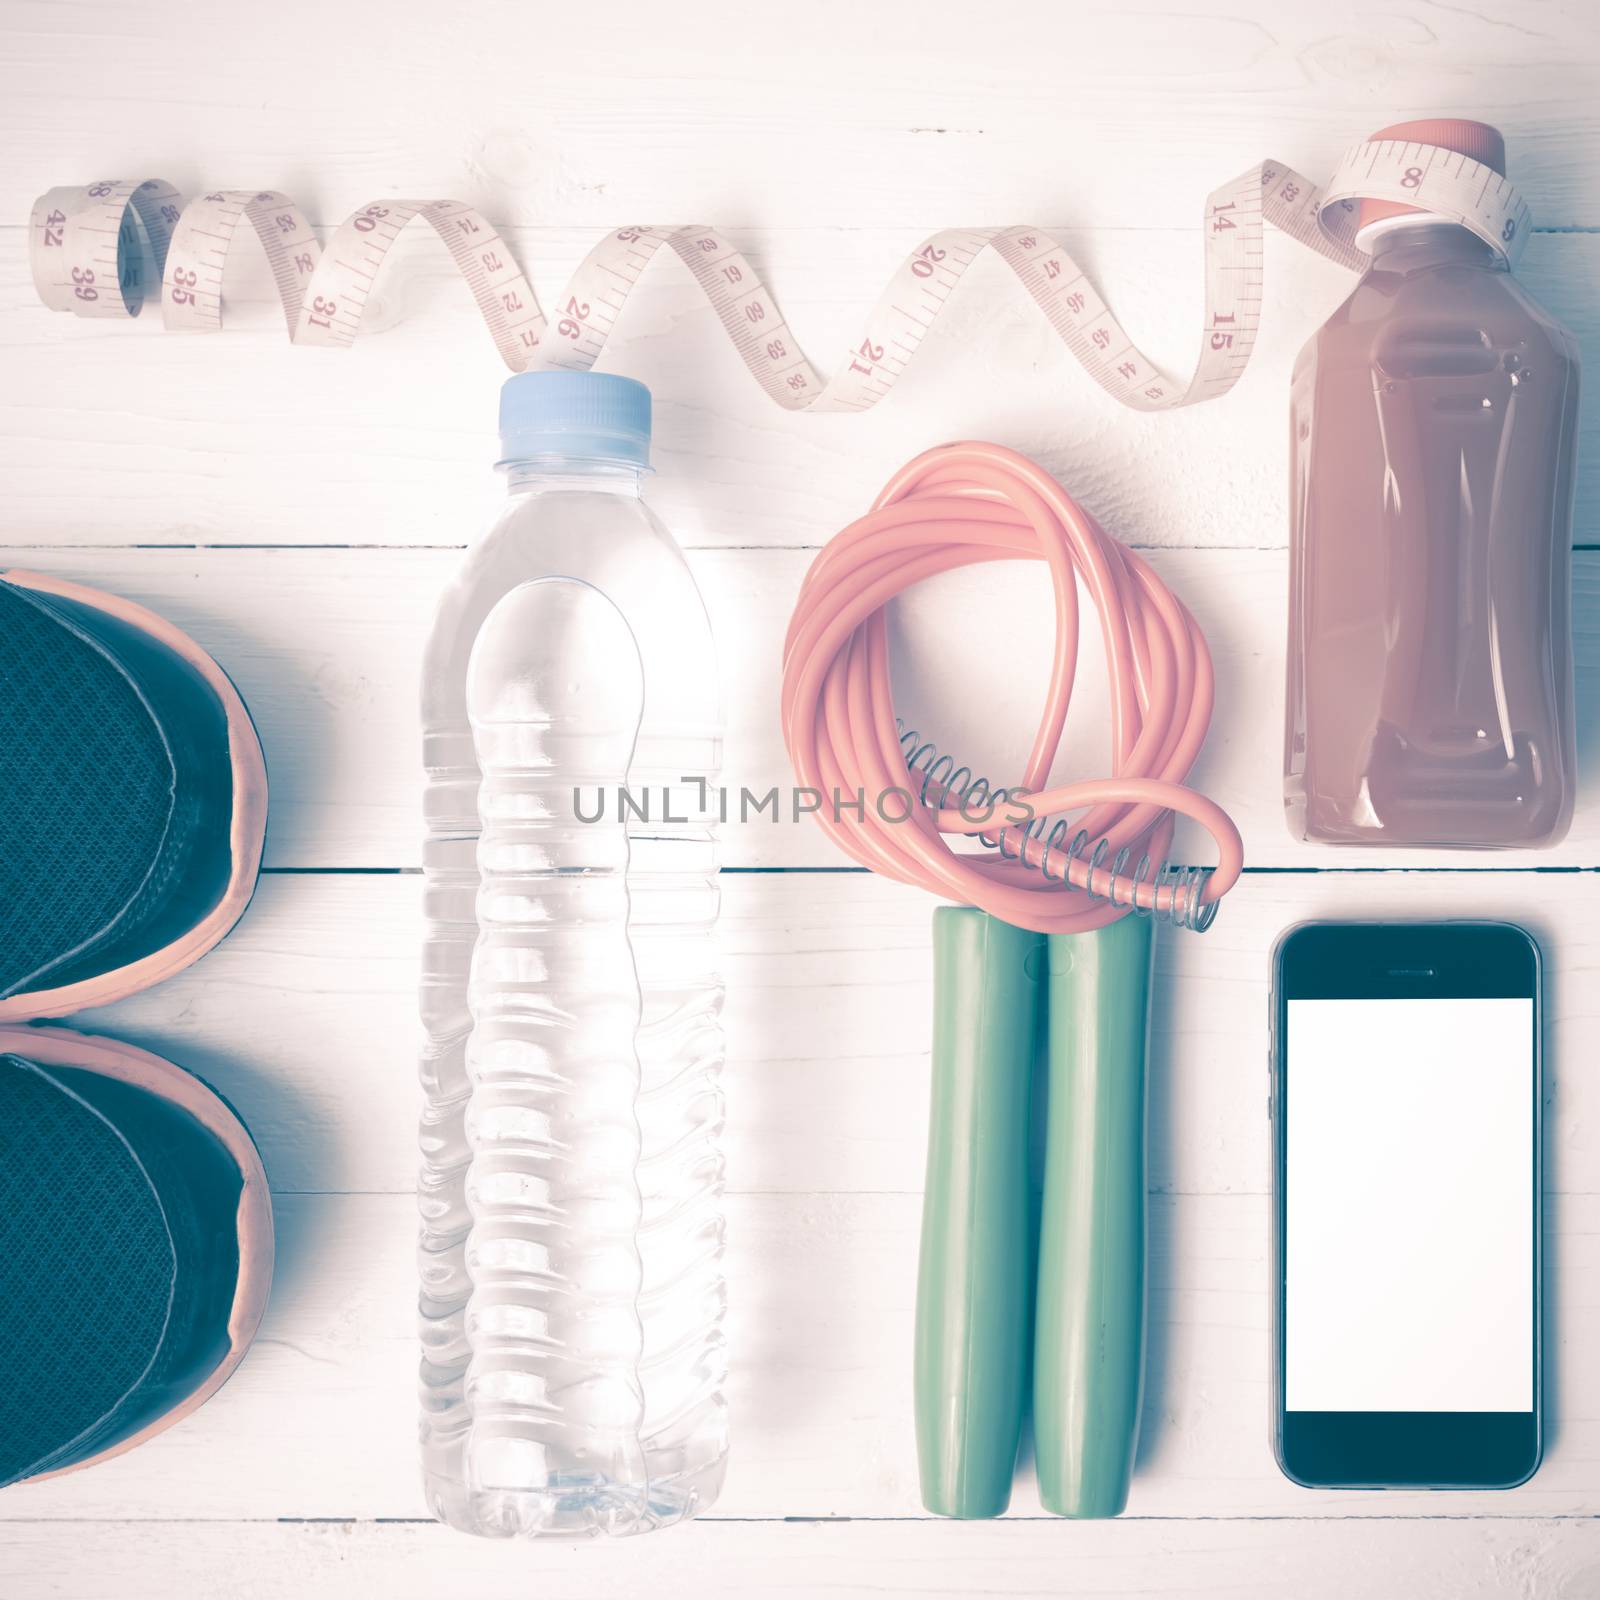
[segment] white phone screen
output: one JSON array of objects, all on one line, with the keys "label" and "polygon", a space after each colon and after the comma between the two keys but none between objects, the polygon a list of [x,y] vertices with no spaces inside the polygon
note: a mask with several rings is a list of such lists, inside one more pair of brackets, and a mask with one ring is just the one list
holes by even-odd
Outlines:
[{"label": "white phone screen", "polygon": [[1533,1001],[1528,998],[1357,998],[1287,1000],[1285,1140],[1285,1405],[1291,1411],[1531,1412],[1534,1401],[1534,1084]]}]

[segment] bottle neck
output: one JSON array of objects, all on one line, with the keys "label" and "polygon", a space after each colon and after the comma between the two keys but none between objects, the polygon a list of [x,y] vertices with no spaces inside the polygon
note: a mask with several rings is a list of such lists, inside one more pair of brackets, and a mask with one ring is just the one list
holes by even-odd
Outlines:
[{"label": "bottle neck", "polygon": [[1371,253],[1371,271],[1402,274],[1447,264],[1477,266],[1490,271],[1508,271],[1507,258],[1464,226],[1429,215],[1392,217],[1367,226],[1357,236],[1358,247]]},{"label": "bottle neck", "polygon": [[525,460],[507,460],[498,464],[506,479],[508,493],[515,495],[554,491],[610,493],[638,499],[649,468],[626,463],[562,457],[539,457]]}]

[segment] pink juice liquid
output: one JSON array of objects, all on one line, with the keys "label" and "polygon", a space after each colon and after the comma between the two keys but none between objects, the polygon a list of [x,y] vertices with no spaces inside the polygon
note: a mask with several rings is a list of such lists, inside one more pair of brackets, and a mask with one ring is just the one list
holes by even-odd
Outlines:
[{"label": "pink juice liquid", "polygon": [[1291,829],[1306,840],[1398,846],[1512,847],[1554,844],[1568,828],[1574,802],[1575,754],[1570,633],[1570,546],[1579,368],[1576,342],[1515,282],[1502,255],[1464,228],[1420,213],[1386,218],[1361,234],[1372,264],[1355,291],[1301,353],[1293,379],[1291,593],[1284,795]]}]

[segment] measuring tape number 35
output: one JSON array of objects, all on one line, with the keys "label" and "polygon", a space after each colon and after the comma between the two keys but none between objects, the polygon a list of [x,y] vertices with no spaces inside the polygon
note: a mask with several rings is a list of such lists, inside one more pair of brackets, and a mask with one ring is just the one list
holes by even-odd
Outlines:
[{"label": "measuring tape number 35", "polygon": [[1038,226],[943,230],[926,239],[901,264],[831,377],[825,380],[809,362],[751,261],[713,226],[631,226],[609,233],[584,259],[559,299],[553,326],[509,246],[478,210],[452,200],[385,200],[364,206],[336,228],[324,249],[297,204],[277,191],[216,190],[188,203],[164,180],[112,181],[52,189],[36,202],[30,222],[30,258],[36,289],[49,308],[87,317],[133,317],[141,310],[152,265],[168,329],[220,329],[224,272],[234,237],[246,221],[264,247],[294,344],[347,347],[359,332],[374,282],[395,239],[418,216],[434,228],[462,273],[507,367],[587,369],[597,359],[631,291],[664,246],[687,266],[752,375],[774,401],[789,410],[866,410],[889,393],[973,262],[986,248],[996,251],[1084,369],[1114,397],[1137,410],[1158,411],[1216,398],[1232,387],[1248,365],[1259,328],[1263,278],[1263,223],[1355,271],[1366,265],[1356,243],[1360,199],[1393,200],[1461,224],[1514,261],[1531,229],[1528,208],[1509,181],[1488,166],[1436,146],[1388,140],[1365,143],[1347,153],[1325,191],[1282,163],[1268,161],[1210,194],[1204,214],[1205,296],[1199,358],[1186,383],[1165,375],[1135,347],[1096,287],[1059,240]]}]

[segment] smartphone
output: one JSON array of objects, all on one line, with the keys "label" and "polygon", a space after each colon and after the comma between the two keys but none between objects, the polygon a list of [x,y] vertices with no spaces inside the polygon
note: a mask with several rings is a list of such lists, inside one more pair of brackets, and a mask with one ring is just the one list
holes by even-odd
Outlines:
[{"label": "smartphone", "polygon": [[1275,947],[1270,1110],[1274,1152],[1274,1450],[1284,1474],[1303,1486],[1325,1488],[1510,1488],[1531,1478],[1541,1458],[1541,962],[1533,938],[1509,923],[1307,923],[1288,930]]}]

